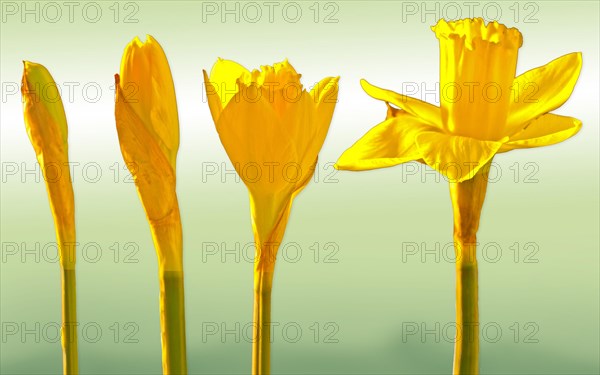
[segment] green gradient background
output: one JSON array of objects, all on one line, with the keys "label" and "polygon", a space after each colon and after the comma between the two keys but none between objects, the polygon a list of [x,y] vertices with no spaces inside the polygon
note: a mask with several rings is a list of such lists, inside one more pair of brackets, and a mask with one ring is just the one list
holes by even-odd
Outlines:
[{"label": "green gradient background", "polygon": [[[224,263],[212,255],[203,262],[203,242],[225,242],[229,249],[252,240],[246,188],[229,174],[223,184],[219,175],[203,177],[201,162],[227,162],[202,95],[202,69],[209,69],[219,55],[252,67],[289,58],[308,85],[327,75],[341,75],[339,101],[321,156],[320,181],[311,184],[295,201],[284,242],[299,244],[303,255],[297,263],[280,259],[275,276],[273,319],[282,325],[295,321],[303,330],[298,343],[276,332],[272,350],[272,372],[284,374],[450,374],[453,346],[450,335],[403,338],[403,322],[426,323],[428,329],[454,321],[454,268],[451,262],[413,256],[403,263],[401,243],[424,242],[428,249],[451,242],[452,216],[447,184],[433,174],[406,176],[411,166],[362,173],[336,172],[330,184],[322,180],[332,169],[324,167],[384,116],[384,105],[363,94],[358,82],[361,77],[400,92],[403,82],[426,82],[431,88],[438,75],[438,43],[429,27],[436,22],[432,14],[423,23],[416,15],[403,22],[401,1],[339,1],[338,23],[313,23],[312,2],[300,2],[304,13],[299,23],[287,23],[278,12],[272,24],[264,17],[257,23],[221,23],[215,15],[202,23],[202,4],[190,2],[139,1],[138,24],[113,23],[112,2],[98,2],[104,11],[99,23],[87,23],[77,13],[73,24],[65,16],[57,23],[21,21],[14,15],[1,24],[1,77],[2,85],[20,83],[23,58],[45,64],[58,82],[98,82],[103,94],[98,103],[87,103],[77,89],[73,102],[64,101],[69,124],[70,160],[81,163],[97,162],[103,173],[98,183],[85,182],[81,168],[74,173],[79,243],[98,243],[103,250],[97,263],[78,258],[78,311],[81,324],[97,324],[103,331],[98,342],[80,337],[80,371],[89,374],[153,374],[161,372],[156,258],[144,214],[132,183],[114,182],[111,164],[122,163],[113,117],[113,74],[117,72],[123,48],[136,35],[154,34],[167,53],[176,85],[180,115],[181,141],[178,163],[178,189],[184,232],[189,373],[248,373],[252,344],[243,337],[212,335],[203,340],[203,323],[247,324],[252,318],[252,264],[229,255]],[[525,3],[521,3],[521,20],[515,21],[510,3],[498,2],[504,12],[499,21],[519,28],[525,37],[518,64],[519,74],[571,51],[583,51],[583,71],[570,101],[556,112],[581,118],[585,126],[576,137],[554,147],[505,153],[496,158],[503,177],[489,188],[479,235],[481,244],[498,243],[503,255],[495,264],[480,257],[480,321],[501,328],[502,336],[497,342],[482,340],[481,372],[487,374],[593,374],[599,372],[599,156],[598,69],[599,7],[596,1],[571,2],[539,1],[538,23],[523,23]],[[36,183],[31,176],[6,176],[3,168],[1,207],[2,250],[0,308],[4,338],[6,324],[61,322],[58,263],[6,255],[6,243],[47,244],[55,239],[43,181]],[[1,340],[1,374],[61,373],[60,344],[14,335]],[[35,157],[23,126],[20,95],[14,94],[1,102],[1,162],[34,165]],[[137,243],[139,263],[113,262],[110,244]],[[537,243],[539,263],[514,262],[511,244]],[[310,245],[338,244],[337,263],[314,262]],[[336,323],[338,343],[325,343],[326,322]],[[124,343],[127,321],[137,324],[136,343]],[[537,343],[525,343],[526,323],[535,322]],[[536,183],[525,183],[528,162],[537,164]],[[122,330],[116,344],[111,327],[116,321]],[[511,327],[516,321],[521,330],[516,344]],[[313,322],[320,322],[318,343],[314,342]],[[512,165],[517,161],[521,172],[515,183]]]}]

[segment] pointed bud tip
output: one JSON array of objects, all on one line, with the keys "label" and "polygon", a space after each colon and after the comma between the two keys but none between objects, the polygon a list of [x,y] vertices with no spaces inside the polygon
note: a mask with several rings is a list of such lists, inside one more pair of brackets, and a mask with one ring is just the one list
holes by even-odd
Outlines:
[{"label": "pointed bud tip", "polygon": [[133,49],[137,49],[142,48],[144,43],[143,43],[139,37],[139,36],[136,35],[128,44],[126,47],[126,50]]},{"label": "pointed bud tip", "polygon": [[40,64],[26,60],[22,60],[23,64],[25,70],[29,70],[36,67],[40,66],[42,64]]}]

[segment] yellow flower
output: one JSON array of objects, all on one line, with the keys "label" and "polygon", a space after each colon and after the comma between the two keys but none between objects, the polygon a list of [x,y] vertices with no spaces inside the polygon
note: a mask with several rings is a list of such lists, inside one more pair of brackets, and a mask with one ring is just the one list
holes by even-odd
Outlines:
[{"label": "yellow flower", "polygon": [[522,37],[519,31],[494,22],[485,25],[483,19],[467,19],[451,22],[441,20],[432,28],[440,42],[440,107],[413,98],[376,87],[363,80],[361,84],[370,96],[385,101],[388,108],[386,119],[367,133],[339,158],[336,167],[340,169],[363,170],[387,167],[414,160],[426,163],[449,179],[454,218],[454,245],[456,256],[456,308],[457,336],[455,343],[453,374],[479,374],[479,340],[478,269],[476,255],[476,236],[487,188],[489,166],[495,154],[515,149],[545,146],[563,141],[579,131],[581,123],[578,119],[547,113],[562,105],[570,96],[581,70],[581,53],[572,53],[561,57],[541,67],[529,71],[515,78],[517,53],[522,44]]},{"label": "yellow flower", "polygon": [[177,106],[174,86],[168,62],[161,45],[149,34],[144,44],[136,37],[126,48],[121,62],[120,75],[115,75],[116,87],[115,119],[122,155],[132,175],[149,222],[158,258],[160,289],[160,302],[163,355],[163,374],[186,374],[186,356],[182,246],[182,228],[176,192],[176,160],[179,144],[179,127]]},{"label": "yellow flower", "polygon": [[63,349],[63,373],[68,374],[78,374],[77,338],[76,329],[76,287],[75,270],[76,256],[75,251],[76,239],[74,197],[70,173],[68,151],[68,127],[63,105],[58,87],[48,70],[40,64],[24,61],[24,71],[22,79],[23,110],[26,129],[34,149],[45,180],[59,248],[62,286],[62,319],[61,338]]},{"label": "yellow flower", "polygon": [[[569,97],[575,85],[581,69],[581,53],[567,54],[543,66],[531,70],[515,78],[518,48],[522,45],[522,36],[518,30],[493,22],[486,25],[482,19],[465,19],[451,22],[441,20],[432,28],[440,42],[440,108],[423,101],[374,86],[362,79],[361,86],[371,97],[388,102],[388,118],[372,129],[341,155],[336,165],[338,169],[363,170],[387,167],[414,160],[423,161],[447,177],[450,181],[461,182],[470,179],[498,153],[520,148],[540,147],[560,142],[576,134],[581,127],[581,122],[574,118],[548,113],[562,105]],[[390,103],[400,109],[390,107]]]},{"label": "yellow flower", "polygon": [[231,161],[249,190],[252,220],[256,248],[254,282],[255,297],[254,310],[254,333],[252,363],[252,374],[270,374],[270,315],[272,279],[277,251],[284,234],[293,199],[306,186],[314,172],[319,152],[325,139],[337,100],[338,84],[339,77],[322,79],[310,92],[305,90],[300,82],[300,76],[286,60],[251,72],[235,62],[219,59],[212,69],[210,77],[204,72],[209,107],[220,138]]},{"label": "yellow flower", "polygon": [[[253,225],[257,244],[275,244],[281,241],[293,198],[308,182],[313,174],[318,155],[325,139],[337,100],[338,78],[329,77],[322,80],[309,92],[305,90],[300,82],[300,76],[287,61],[268,66],[262,66],[260,70],[251,71],[232,61],[219,59],[212,69],[209,77],[204,71],[208,104],[221,141],[232,163],[249,190],[252,208]],[[275,255],[272,251],[262,251],[256,267],[272,269]]]}]

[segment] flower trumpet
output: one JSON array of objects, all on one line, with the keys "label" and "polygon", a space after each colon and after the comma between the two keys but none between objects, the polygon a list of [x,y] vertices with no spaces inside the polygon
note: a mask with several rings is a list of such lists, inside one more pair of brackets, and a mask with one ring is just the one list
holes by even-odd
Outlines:
[{"label": "flower trumpet", "polygon": [[122,155],[132,175],[149,223],[158,259],[160,290],[160,312],[163,374],[187,374],[184,300],[182,230],[176,190],[176,159],[179,146],[179,121],[174,86],[168,62],[163,50],[154,38],[149,35],[143,44],[137,37],[126,47],[121,63],[120,74],[116,75],[116,95],[115,112],[116,124]]},{"label": "flower trumpet", "polygon": [[26,129],[40,165],[46,184],[51,211],[53,216],[60,259],[62,294],[62,317],[61,338],[63,353],[63,374],[78,374],[78,365],[76,303],[76,287],[75,268],[76,258],[75,249],[76,243],[74,197],[70,173],[68,153],[68,127],[63,105],[57,85],[48,70],[41,64],[25,61],[22,82],[23,107]]},{"label": "flower trumpet", "polygon": [[448,22],[441,20],[432,28],[440,42],[440,107],[400,94],[374,86],[363,80],[362,87],[373,98],[386,102],[388,110],[386,119],[372,129],[341,155],[336,164],[336,168],[356,171],[387,167],[411,161],[420,161],[437,170],[449,180],[454,217],[454,234],[456,258],[456,313],[457,325],[463,332],[462,339],[456,339],[454,357],[454,374],[478,374],[479,338],[476,237],[487,186],[487,172],[495,154],[517,149],[546,146],[568,139],[579,131],[582,122],[577,119],[549,113],[560,106],[570,97],[580,73],[582,61],[581,53],[570,53],[515,77],[518,51],[522,44],[522,34],[515,28],[509,28],[496,22],[485,24],[481,18]]},{"label": "flower trumpet", "polygon": [[213,67],[209,76],[204,72],[206,92],[211,113],[221,141],[237,172],[249,190],[252,222],[256,251],[254,267],[254,322],[252,368],[252,374],[270,374],[270,347],[271,291],[277,251],[284,234],[294,197],[306,186],[313,175],[319,152],[327,134],[337,99],[339,77],[324,78],[309,92],[305,90],[300,82],[300,76],[286,60],[251,72],[233,61],[219,59]]}]

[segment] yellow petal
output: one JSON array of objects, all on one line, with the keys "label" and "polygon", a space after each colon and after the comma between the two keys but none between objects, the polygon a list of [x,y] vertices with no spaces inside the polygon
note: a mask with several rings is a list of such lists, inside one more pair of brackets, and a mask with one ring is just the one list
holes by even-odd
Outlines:
[{"label": "yellow petal", "polygon": [[[278,114],[282,125],[286,127],[290,137],[295,146],[296,154],[294,159],[288,159],[286,162],[298,163],[303,173],[308,173],[308,168],[313,165],[324,142],[329,124],[329,122],[325,123],[325,131],[318,127],[322,124],[317,117],[316,107],[312,97],[308,92],[303,91],[299,98],[285,104],[285,110],[280,110]],[[281,95],[276,95],[281,101],[286,102]]]},{"label": "yellow petal", "polygon": [[561,106],[570,97],[579,76],[582,64],[582,56],[580,52],[568,54],[556,59],[545,65],[531,70],[517,77],[514,82],[511,92],[511,101],[505,134],[510,135],[520,131],[530,121]]},{"label": "yellow petal", "polygon": [[22,82],[22,91],[24,102],[24,113],[26,117],[28,131],[32,131],[38,135],[35,139],[34,147],[41,152],[45,148],[49,147],[49,144],[55,144],[60,145],[61,149],[55,156],[66,155],[67,145],[67,137],[68,131],[66,118],[63,105],[58,87],[50,73],[43,65],[27,61],[24,61],[24,70]]},{"label": "yellow petal", "polygon": [[367,94],[376,99],[385,101],[393,104],[414,116],[420,118],[424,122],[437,127],[441,127],[441,115],[440,108],[426,102],[404,95],[396,93],[390,90],[383,89],[370,84],[362,78],[361,85]]},{"label": "yellow petal", "polygon": [[219,96],[218,85],[211,83],[209,78],[205,70],[203,70],[204,81],[205,89],[207,100],[213,121],[215,124],[217,123],[223,107]]},{"label": "yellow petal", "polygon": [[176,179],[175,172],[161,146],[161,141],[151,131],[150,127],[143,123],[131,106],[121,99],[124,95],[121,86],[117,83],[117,100],[115,106],[115,114],[116,124],[122,155],[133,177],[147,216],[150,221],[158,222],[172,214],[175,209],[177,200],[175,192]]},{"label": "yellow petal", "polygon": [[321,149],[327,135],[338,99],[339,88],[338,83],[340,77],[329,77],[320,81],[316,87],[311,90],[312,101],[317,100],[317,93],[318,95],[318,100],[316,104],[316,113],[315,117],[316,123],[316,134],[315,138],[310,144],[312,149],[311,154],[317,155]]},{"label": "yellow petal", "polygon": [[337,101],[339,89],[338,85],[339,77],[327,77],[320,81],[310,92],[310,96],[315,107],[314,126],[314,137],[308,141],[308,147],[307,152],[313,160],[309,161],[314,163],[318,154],[322,147],[328,132]]},{"label": "yellow petal", "polygon": [[387,119],[370,130],[352,146],[341,155],[335,166],[337,169],[358,171],[389,167],[421,158],[421,154],[415,142],[415,138],[420,132],[436,131],[436,128],[424,123],[419,119],[403,111],[398,111],[395,116]]},{"label": "yellow petal", "polygon": [[179,145],[179,129],[177,105],[173,81],[169,65],[162,47],[152,36],[148,35],[146,42],[142,43],[137,37],[127,46],[122,57],[119,81],[118,83],[121,89],[120,104],[129,105],[165,154],[174,172],[176,168],[176,158]]},{"label": "yellow petal", "polygon": [[504,152],[519,148],[527,148],[540,147],[555,144],[563,141],[573,136],[580,130],[582,125],[581,121],[575,118],[553,114],[545,114],[529,123],[525,129],[510,138],[508,142],[503,144],[499,152]]},{"label": "yellow petal", "polygon": [[484,141],[472,138],[445,134],[440,132],[429,131],[420,133],[416,137],[416,142],[419,149],[424,160],[428,165],[447,177],[450,182],[460,182],[471,179],[489,160],[491,160],[498,150],[506,140],[494,141]]},{"label": "yellow petal", "polygon": [[[212,68],[209,77],[209,81],[219,95],[221,108],[225,108],[229,102],[235,95],[238,91],[237,80],[250,73],[245,67],[233,61],[219,58]],[[215,113],[218,112],[216,105],[214,109],[211,107],[211,113],[213,113],[213,119]],[[209,100],[209,106],[211,103]]]},{"label": "yellow petal", "polygon": [[262,97],[257,101],[252,102],[245,99],[239,92],[223,110],[216,126],[221,141],[233,165],[244,182],[251,191],[260,192],[276,192],[289,187],[295,183],[284,179],[281,170],[286,163],[298,161],[295,146],[292,139],[290,129],[281,120],[279,116],[269,104],[268,100]]},{"label": "yellow petal", "polygon": [[310,94],[313,97],[315,104],[325,103],[326,104],[336,103],[337,101],[339,76],[337,77],[327,77],[323,79],[319,82],[311,89]]},{"label": "yellow petal", "polygon": [[57,239],[60,247],[61,264],[64,269],[74,269],[75,263],[74,249],[75,237],[74,208],[74,197],[70,174],[67,139],[68,135],[67,122],[62,102],[58,88],[52,76],[43,65],[25,61],[22,82],[23,108],[26,129],[32,144],[45,179],[49,201],[54,221]]}]

